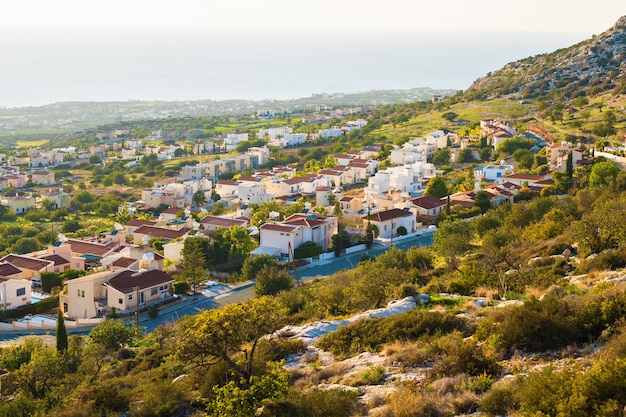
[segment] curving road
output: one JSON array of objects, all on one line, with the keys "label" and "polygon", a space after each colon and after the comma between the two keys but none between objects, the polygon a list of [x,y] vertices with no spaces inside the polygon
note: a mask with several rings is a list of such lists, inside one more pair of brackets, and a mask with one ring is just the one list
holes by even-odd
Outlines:
[{"label": "curving road", "polygon": [[[205,309],[219,308],[229,304],[242,302],[255,296],[254,295],[253,287],[255,282],[247,282],[234,285],[232,291],[214,296],[206,294],[199,294],[194,297],[189,297],[182,301],[165,306],[160,311],[159,318],[149,319],[145,316],[141,317],[141,327],[146,332],[151,332],[161,325],[174,322],[187,315],[193,315]],[[357,265],[363,254],[367,254],[371,258],[375,257],[389,249],[391,245],[375,244],[368,250],[360,251],[329,260],[307,265],[298,269],[298,276],[301,282],[305,282],[329,276],[343,269],[352,269]],[[23,331],[0,332],[0,345],[15,344],[21,343],[22,337],[30,335],[35,335],[46,338],[53,338],[54,330],[30,330]],[[398,248],[406,250],[412,247],[430,246],[433,242],[433,232],[406,238],[393,242]],[[87,334],[91,329],[85,328],[83,329],[68,329],[69,334]],[[130,318],[128,323],[134,323],[134,319]]]}]

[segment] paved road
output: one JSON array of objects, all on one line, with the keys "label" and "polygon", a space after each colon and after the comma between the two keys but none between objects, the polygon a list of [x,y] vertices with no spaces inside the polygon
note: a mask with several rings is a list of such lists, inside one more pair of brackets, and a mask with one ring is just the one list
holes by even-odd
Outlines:
[{"label": "paved road", "polygon": [[[151,332],[161,325],[167,323],[172,323],[184,316],[196,314],[202,310],[222,307],[229,304],[242,302],[254,296],[253,282],[239,284],[230,292],[215,296],[210,296],[206,294],[200,294],[194,297],[189,297],[184,301],[163,307],[158,318],[151,320],[144,316],[141,319],[141,327],[147,332]],[[329,276],[343,269],[350,269],[356,266],[364,253],[371,257],[375,257],[389,249],[390,245],[375,244],[368,250],[361,251],[338,258],[307,265],[298,269],[298,275],[301,282],[307,282],[317,278]],[[434,242],[432,233],[422,235],[403,239],[399,241],[394,241],[394,245],[405,250],[417,246],[430,246]],[[54,330],[40,331],[22,331],[0,332],[0,345],[10,343],[19,343],[21,337],[31,334],[40,336],[54,334]],[[91,329],[67,329],[72,334],[87,334]],[[127,322],[133,322],[132,317]]]}]

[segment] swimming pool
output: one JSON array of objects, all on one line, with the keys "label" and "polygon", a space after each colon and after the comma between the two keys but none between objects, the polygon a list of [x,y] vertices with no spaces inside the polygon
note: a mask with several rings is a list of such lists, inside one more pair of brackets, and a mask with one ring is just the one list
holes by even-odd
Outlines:
[{"label": "swimming pool", "polygon": [[56,324],[56,320],[55,318],[43,315],[35,315],[31,316],[27,316],[21,319],[17,320],[17,322],[26,323],[26,322],[39,324],[40,323],[47,323]]},{"label": "swimming pool", "polygon": [[38,302],[49,296],[47,295],[36,292],[31,292],[31,303],[33,304]]}]

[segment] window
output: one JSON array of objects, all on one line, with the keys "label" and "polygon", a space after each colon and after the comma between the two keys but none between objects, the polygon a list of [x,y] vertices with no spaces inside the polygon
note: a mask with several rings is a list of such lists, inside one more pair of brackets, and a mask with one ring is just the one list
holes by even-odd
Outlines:
[{"label": "window", "polygon": [[128,299],[129,301],[133,299],[133,294],[130,294],[128,297]]},{"label": "window", "polygon": [[123,299],[121,298],[119,298],[118,301],[119,304],[123,304]]},{"label": "window", "polygon": [[16,292],[18,297],[19,296],[25,295],[26,291],[25,287],[21,288],[18,288]]},{"label": "window", "polygon": [[154,286],[151,290],[151,296],[153,296],[157,294],[158,293],[158,289],[155,287]]},{"label": "window", "polygon": [[84,298],[85,296],[85,291],[83,290],[78,289],[77,292],[77,296],[81,298]]}]

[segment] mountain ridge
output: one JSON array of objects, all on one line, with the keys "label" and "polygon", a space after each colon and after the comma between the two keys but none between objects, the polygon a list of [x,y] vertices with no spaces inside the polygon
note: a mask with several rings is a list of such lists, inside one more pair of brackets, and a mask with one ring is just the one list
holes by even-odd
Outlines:
[{"label": "mountain ridge", "polygon": [[478,79],[466,90],[465,94],[471,99],[517,94],[523,99],[529,99],[549,94],[559,94],[568,100],[580,95],[593,95],[612,90],[622,94],[626,92],[626,16],[621,16],[611,28],[601,34],[574,45],[545,54],[537,55],[506,64],[503,68],[496,70]]}]

